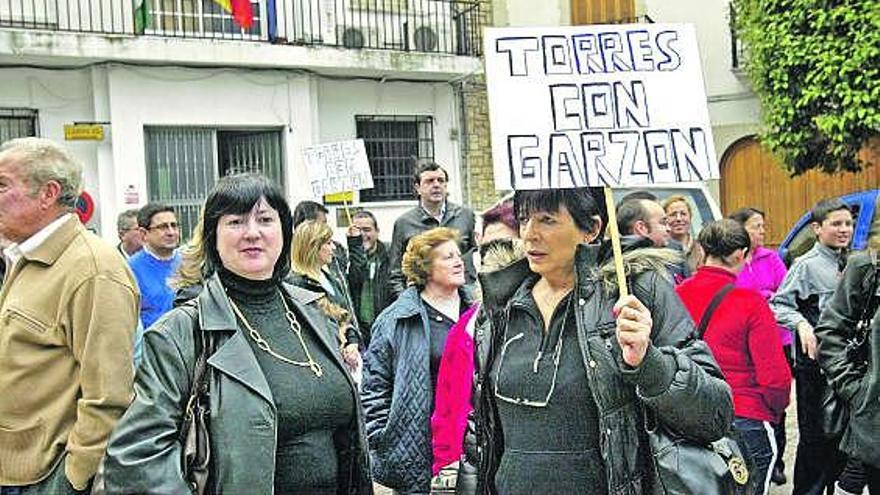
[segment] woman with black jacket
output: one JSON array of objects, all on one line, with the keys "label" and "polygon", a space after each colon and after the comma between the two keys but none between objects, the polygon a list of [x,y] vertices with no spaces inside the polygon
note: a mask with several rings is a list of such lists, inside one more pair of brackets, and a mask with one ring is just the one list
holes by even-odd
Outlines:
[{"label": "woman with black jacket", "polygon": [[221,178],[210,193],[180,269],[180,282],[203,286],[194,300],[168,312],[144,334],[144,355],[136,375],[134,400],[111,435],[104,460],[106,493],[170,494],[189,493],[193,490],[182,468],[183,455],[189,448],[180,437],[191,403],[192,383],[201,352],[207,353],[204,379],[207,387],[198,393],[208,398],[207,432],[211,444],[206,493],[254,494],[372,494],[365,434],[357,388],[339,356],[336,343],[329,335],[335,326],[316,304],[317,295],[282,282],[289,269],[291,213],[281,190],[264,176],[245,174]]},{"label": "woman with black jacket", "polygon": [[589,189],[566,189],[547,191],[518,191],[514,199],[525,256],[497,271],[480,275],[487,321],[476,332],[477,373],[475,395],[476,445],[466,449],[467,461],[478,466],[477,494],[581,493],[586,494],[651,493],[655,483],[644,423],[644,409],[682,435],[707,442],[720,438],[729,428],[733,410],[730,391],[704,342],[693,339],[694,326],[666,276],[665,265],[674,259],[664,251],[648,249],[629,252],[626,259],[632,295],[619,299],[614,282],[614,269],[607,264],[607,250],[594,242],[604,226],[600,208]]},{"label": "woman with black jacket", "polygon": [[877,312],[880,301],[880,269],[877,249],[850,255],[842,280],[821,316],[815,332],[818,342],[818,362],[837,397],[844,402],[848,411],[847,423],[839,448],[852,459],[861,461],[864,466],[870,493],[880,493],[880,443],[877,438],[880,427],[880,331],[880,317]]}]

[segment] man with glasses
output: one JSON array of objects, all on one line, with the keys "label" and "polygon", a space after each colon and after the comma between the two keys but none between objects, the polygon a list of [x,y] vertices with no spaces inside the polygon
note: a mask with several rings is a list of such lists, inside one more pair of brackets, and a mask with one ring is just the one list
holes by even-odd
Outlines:
[{"label": "man with glasses", "polygon": [[148,203],[138,212],[138,225],[143,237],[143,249],[129,259],[129,264],[135,276],[142,295],[140,316],[143,328],[147,328],[173,306],[174,293],[167,280],[173,275],[182,257],[176,250],[180,240],[179,228],[174,210],[169,206],[158,203]]}]

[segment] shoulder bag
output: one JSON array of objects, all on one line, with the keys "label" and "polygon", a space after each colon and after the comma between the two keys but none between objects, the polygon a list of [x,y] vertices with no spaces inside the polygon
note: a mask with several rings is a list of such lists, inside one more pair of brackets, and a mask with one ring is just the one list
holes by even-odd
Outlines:
[{"label": "shoulder bag", "polygon": [[[210,441],[208,427],[209,405],[209,385],[206,378],[207,372],[207,358],[216,350],[213,336],[202,331],[198,324],[198,316],[197,301],[182,304],[194,319],[193,331],[195,354],[194,374],[178,437],[183,449],[181,461],[183,476],[192,493],[202,495],[208,492],[208,480],[210,461]],[[103,458],[92,482],[91,495],[107,495]]]},{"label": "shoulder bag", "polygon": [[208,332],[204,332],[197,323],[194,327],[194,344],[196,358],[189,396],[186,404],[179,434],[179,440],[183,448],[182,459],[182,473],[193,494],[202,495],[208,492],[208,481],[211,456],[210,436],[208,427],[210,411],[208,373],[207,359],[215,350],[214,337]]},{"label": "shoulder bag", "polygon": [[[658,485],[653,492],[670,495],[737,495],[749,493],[749,475],[746,461],[737,442],[733,437],[735,433],[732,428],[728,435],[710,444],[703,444],[675,433],[655,418],[651,411],[645,408],[645,423]],[[729,291],[733,289],[733,284],[728,284],[717,293],[704,313],[697,331],[697,337],[701,339],[715,310]]]}]

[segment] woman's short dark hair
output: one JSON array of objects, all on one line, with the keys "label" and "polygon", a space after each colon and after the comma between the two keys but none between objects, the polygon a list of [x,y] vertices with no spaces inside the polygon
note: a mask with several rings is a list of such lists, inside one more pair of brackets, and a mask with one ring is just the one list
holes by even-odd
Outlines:
[{"label": "woman's short dark hair", "polygon": [[735,251],[739,249],[751,249],[751,240],[749,235],[742,224],[732,219],[724,219],[707,223],[703,228],[698,237],[698,242],[703,249],[706,256],[711,256],[723,259],[729,256]]},{"label": "woman's short dark hair", "polygon": [[285,275],[289,270],[292,233],[292,215],[288,204],[280,188],[264,176],[251,173],[243,173],[224,177],[218,181],[207,197],[191,242],[184,250],[184,259],[179,271],[178,286],[196,283],[213,274],[222,264],[217,247],[217,227],[220,217],[230,214],[237,215],[249,213],[261,198],[265,198],[266,202],[279,213],[283,238],[282,250],[272,273],[277,277]]},{"label": "woman's short dark hair", "polygon": [[574,220],[576,226],[583,231],[593,231],[595,227],[595,216],[599,216],[601,220],[600,239],[607,223],[607,214],[601,188],[569,188],[561,189],[518,191],[514,194],[514,209],[517,218],[520,222],[534,213],[542,211],[553,213],[558,212],[561,206],[565,206]]},{"label": "woman's short dark hair", "polygon": [[765,213],[757,208],[751,207],[745,207],[737,210],[729,215],[728,214],[728,218],[738,222],[743,225],[751,218],[756,215],[760,215],[762,217],[766,217]]}]

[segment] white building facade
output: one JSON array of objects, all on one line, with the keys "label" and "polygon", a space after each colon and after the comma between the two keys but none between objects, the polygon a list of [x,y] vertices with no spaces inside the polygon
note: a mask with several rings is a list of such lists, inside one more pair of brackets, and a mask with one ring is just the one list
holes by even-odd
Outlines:
[{"label": "white building facade", "polygon": [[[62,4],[0,0],[0,140],[25,135],[37,135],[65,143],[86,166],[85,189],[95,200],[95,214],[87,224],[109,240],[114,239],[117,213],[155,200],[174,205],[188,233],[212,183],[227,173],[251,170],[267,174],[284,186],[292,205],[311,196],[301,149],[314,144],[364,138],[377,187],[354,196],[355,203],[376,213],[387,238],[396,215],[415,204],[410,181],[413,159],[431,159],[445,166],[450,174],[452,200],[460,200],[459,100],[452,83],[480,70],[479,5],[469,1],[425,0],[251,0],[254,25],[244,30],[211,0],[146,0],[146,28],[138,28],[138,17],[128,0],[79,0],[76,12]],[[65,140],[65,127],[77,123],[100,125],[104,131],[103,140]]]}]

